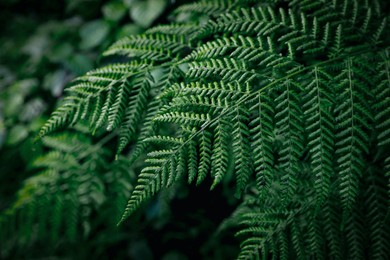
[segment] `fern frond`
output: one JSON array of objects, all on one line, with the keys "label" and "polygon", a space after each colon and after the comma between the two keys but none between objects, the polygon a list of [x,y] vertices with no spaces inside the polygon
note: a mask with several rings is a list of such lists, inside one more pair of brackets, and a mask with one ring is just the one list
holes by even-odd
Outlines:
[{"label": "fern frond", "polygon": [[303,108],[306,119],[306,129],[311,132],[308,136],[308,143],[310,150],[313,172],[316,175],[315,188],[317,192],[318,202],[319,207],[323,203],[329,194],[330,188],[331,178],[333,174],[333,161],[334,139],[334,117],[332,111],[334,96],[333,90],[329,83],[332,79],[330,75],[319,67],[315,67],[310,74],[310,83],[305,86],[305,92]]},{"label": "fern frond", "polygon": [[55,111],[54,111],[49,119],[41,129],[38,136],[42,137],[49,133],[50,133],[54,131],[71,123],[72,119],[73,121],[74,114],[78,107],[72,97],[69,97],[64,100],[62,105]]},{"label": "fern frond", "polygon": [[[154,134],[155,125],[152,120],[156,117],[159,111],[158,111],[166,101],[163,96],[164,91],[169,88],[173,85],[175,80],[180,79],[182,75],[182,71],[176,66],[170,66],[169,68],[163,69],[157,72],[162,73],[159,77],[155,76],[158,81],[152,85],[152,89],[158,93],[152,94],[154,93],[147,94],[152,96],[152,101],[143,99],[139,99],[142,105],[140,106],[136,104],[135,108],[137,108],[141,112],[147,107],[146,111],[143,117],[136,118],[130,115],[133,119],[137,119],[136,122],[131,123],[128,127],[124,127],[125,125],[121,128],[120,140],[118,149],[117,154],[119,154],[126,146],[130,140],[134,135],[136,128],[136,126],[142,119],[143,121],[140,128],[140,134],[137,141],[132,153],[130,160],[130,164],[136,160],[140,155],[141,153],[145,151],[146,146],[144,140],[145,138]],[[137,113],[138,116],[143,114],[141,113]],[[139,107],[143,109],[138,108]]]},{"label": "fern frond", "polygon": [[215,188],[216,185],[220,182],[227,171],[228,164],[229,146],[229,126],[227,121],[222,119],[217,121],[214,138],[215,139],[213,145],[212,152],[212,156],[211,167],[212,171],[211,174],[214,180],[211,189]]},{"label": "fern frond", "polygon": [[[110,154],[107,149],[102,147],[102,143],[93,143],[91,138],[80,131],[69,131],[42,138],[43,145],[50,150],[43,155],[36,158],[32,163],[30,167],[38,172],[24,182],[12,206],[7,211],[7,218],[2,214],[2,220],[6,225],[10,225],[10,219],[16,219],[8,236],[13,239],[16,244],[11,246],[19,246],[25,244],[33,244],[38,241],[52,244],[73,243],[83,237],[87,236],[90,231],[88,226],[95,211],[106,205],[108,197],[113,196],[109,201],[111,209],[110,214],[118,215],[122,213],[123,200],[126,200],[131,188],[131,180],[128,176],[128,170],[124,160],[109,163],[108,158]],[[104,188],[109,185],[110,190],[121,185],[122,205],[118,200],[118,192],[114,196]],[[114,209],[118,202],[120,209]],[[110,174],[114,175],[111,179],[107,178]],[[114,218],[113,222],[119,220]],[[107,174],[107,169],[111,170]],[[1,233],[3,235],[3,228]]]},{"label": "fern frond", "polygon": [[315,216],[310,216],[311,211],[309,211],[305,212],[310,214],[304,214],[309,220],[307,223],[306,243],[307,253],[306,255],[308,255],[314,258],[319,259],[325,259],[322,249],[324,245],[322,237],[322,230],[320,226],[320,224],[318,220]]},{"label": "fern frond", "polygon": [[237,181],[236,196],[240,197],[242,192],[245,188],[252,174],[252,170],[251,168],[252,164],[251,159],[252,158],[250,142],[249,141],[250,131],[248,126],[249,116],[249,110],[245,107],[237,108],[236,114],[234,119],[235,123],[233,127],[234,129],[232,135],[234,140],[232,145],[235,164],[235,169]]},{"label": "fern frond", "polygon": [[224,58],[226,59],[212,59],[202,62],[198,62],[194,61],[189,64],[189,69],[187,73],[187,77],[194,78],[214,78],[219,79],[226,82],[232,82],[236,81],[240,83],[249,82],[259,76],[256,72],[247,69],[247,65],[243,62],[232,59]]},{"label": "fern frond", "polygon": [[[80,120],[82,116],[87,114],[89,109],[93,111],[91,117],[94,121],[90,124],[101,126],[108,116],[109,108],[114,102],[117,106],[114,110],[119,108],[121,99],[115,102],[115,96],[119,88],[124,89],[126,86],[127,77],[131,74],[131,71],[145,69],[144,65],[136,63],[132,63],[125,66],[122,64],[111,65],[91,72],[87,75],[76,79],[71,87],[67,89],[68,93],[69,93],[60,106],[52,115],[45,125],[41,129],[39,136],[42,137],[60,128],[70,124],[74,124]],[[123,90],[122,93],[127,93],[128,90]],[[111,119],[115,118],[111,112]],[[90,103],[95,106],[93,109]]]},{"label": "fern frond", "polygon": [[243,9],[226,14],[221,15],[216,22],[212,20],[201,29],[194,37],[204,37],[221,32],[228,33],[232,35],[239,34],[244,35],[268,37],[272,37],[275,42],[281,42],[292,45],[296,51],[300,51],[313,54],[323,51],[329,46],[329,24],[322,22],[320,24],[317,18],[309,18],[302,12],[299,17],[291,8],[286,12],[283,8],[276,12],[270,7],[258,7],[260,8]]},{"label": "fern frond", "polygon": [[[255,8],[249,9],[243,8],[237,11],[233,11],[230,13],[224,13],[220,15],[216,21],[212,20],[205,24],[203,28],[200,30],[196,36],[201,35],[204,37],[210,35],[220,32],[231,33],[245,32],[245,34],[253,35],[261,29],[264,30],[264,29],[268,30],[270,29],[266,22],[275,17],[274,12],[271,8],[261,8]],[[271,16],[268,12],[271,12]]]},{"label": "fern frond", "polygon": [[291,239],[294,251],[295,251],[298,258],[302,258],[307,255],[305,242],[304,237],[305,239],[304,227],[296,220],[294,220],[294,222],[291,227]]},{"label": "fern frond", "polygon": [[120,121],[119,144],[117,154],[119,154],[127,145],[131,139],[135,134],[139,124],[141,123],[143,113],[148,104],[148,98],[150,94],[151,85],[150,82],[150,75],[147,71],[143,77],[137,78],[133,81],[132,94],[127,100],[127,104],[125,106],[126,110],[123,116],[123,120],[118,120],[116,125],[108,125],[108,129],[109,128],[113,130]]},{"label": "fern frond", "polygon": [[255,171],[257,188],[264,193],[263,196],[266,196],[266,192],[267,188],[263,190],[263,187],[269,187],[274,177],[274,161],[273,144],[275,139],[274,128],[274,103],[271,97],[271,93],[269,92],[257,94],[257,100],[254,100],[254,104],[250,109],[253,115],[253,119],[250,123],[251,130],[250,128],[251,143],[253,151],[253,160]]},{"label": "fern frond", "polygon": [[[385,48],[389,44],[387,15],[381,9],[386,6],[376,1],[306,1],[233,1],[217,0],[194,3],[179,7],[176,13],[205,14],[196,22],[159,26],[151,29],[144,35],[128,37],[119,41],[107,50],[105,55],[123,55],[132,62],[104,67],[77,79],[69,89],[63,104],[53,115],[41,131],[42,136],[61,127],[88,120],[92,131],[104,126],[111,130],[119,128],[119,154],[132,142],[130,163],[145,154],[145,161],[120,223],[156,193],[172,186],[182,178],[200,185],[209,175],[212,180],[211,189],[222,183],[230,187],[230,173],[236,181],[236,196],[243,195],[243,201],[229,223],[238,225],[237,235],[242,238],[240,259],[264,258],[298,259],[333,259],[387,258],[389,206],[384,194],[390,190],[383,183],[389,180],[390,101],[389,54]],[[58,151],[45,156],[41,165],[59,171],[64,169],[54,165],[54,159],[60,158],[76,169],[80,166],[80,157],[68,157]],[[59,150],[68,152],[69,148],[62,144]],[[98,201],[88,198],[88,203],[98,205]],[[86,180],[94,182],[90,175]]]},{"label": "fern frond", "polygon": [[359,68],[358,62],[348,58],[345,62],[345,67],[340,74],[336,77],[338,98],[338,103],[335,108],[336,116],[336,136],[337,140],[335,153],[337,158],[338,171],[340,175],[340,192],[344,210],[351,210],[359,189],[359,180],[363,175],[363,171],[365,164],[363,159],[364,155],[369,152],[369,140],[372,127],[373,116],[369,105],[367,102],[371,97],[369,90],[370,81],[363,71],[369,71],[368,64],[364,64],[364,68]]},{"label": "fern frond", "polygon": [[354,214],[351,214],[347,221],[345,229],[346,233],[346,238],[348,254],[351,258],[352,259],[364,259],[364,242],[365,244],[364,238],[365,240],[363,225],[364,225],[364,221],[361,215],[361,212],[355,209]]},{"label": "fern frond", "polygon": [[148,161],[149,165],[143,169],[138,177],[138,182],[129,200],[121,220],[119,224],[123,221],[140,206],[143,201],[149,198],[154,194],[164,188],[170,187],[175,179],[176,181],[182,174],[182,170],[177,166],[182,164],[181,161],[185,160],[182,153],[180,151],[183,140],[178,139],[174,139],[167,137],[157,136],[148,139],[149,143],[151,141],[158,143],[164,143],[173,147],[173,149],[167,150],[162,150],[149,154]]},{"label": "fern frond", "polygon": [[377,71],[379,72],[378,77],[378,83],[374,90],[375,95],[377,100],[374,105],[377,112],[375,115],[375,119],[378,123],[376,127],[378,132],[378,145],[383,146],[390,144],[390,89],[390,57],[389,50],[386,50],[380,57],[382,61],[378,63],[378,67]]},{"label": "fern frond", "polygon": [[322,224],[323,222],[325,232],[324,233],[324,238],[326,242],[330,249],[329,255],[335,259],[343,259],[342,237],[340,227],[342,218],[341,213],[338,208],[338,203],[334,203],[339,201],[339,197],[334,195],[331,197],[329,197],[327,203],[324,204],[320,215],[322,219]]},{"label": "fern frond", "polygon": [[198,28],[198,26],[194,24],[172,24],[168,25],[159,25],[155,27],[151,28],[146,31],[146,34],[155,34],[176,35],[181,35],[187,39],[188,40],[189,40],[187,37],[192,34],[196,32]]},{"label": "fern frond", "polygon": [[115,43],[107,50],[102,54],[106,56],[113,55],[121,55],[126,56],[132,58],[138,58],[142,60],[157,61],[166,61],[171,59],[183,53],[185,53],[188,48],[187,44],[185,44],[185,38],[176,35],[156,34],[144,34],[146,35],[134,36],[130,36],[119,40]]},{"label": "fern frond", "polygon": [[[159,100],[154,100],[154,101],[150,103],[148,109],[146,110],[146,114],[144,119],[144,123],[140,131],[139,138],[138,137],[139,141],[136,144],[129,159],[129,164],[132,164],[145,150],[147,146],[147,144],[145,141],[146,138],[155,134],[154,128],[154,123],[152,119],[155,118],[161,105],[161,101]],[[122,151],[128,142],[128,140],[131,138],[127,139],[123,138],[120,143],[119,146],[117,153],[118,154]],[[127,132],[127,129],[123,130]]]},{"label": "fern frond", "polygon": [[[261,75],[257,75],[258,78],[266,78],[264,75],[271,74],[272,70],[291,70],[300,65],[289,57],[285,57],[275,48],[273,40],[269,37],[266,38],[260,37],[255,38],[239,36],[237,37],[224,38],[209,42],[201,46],[193,52],[193,54],[187,57],[196,61],[208,60],[228,56],[234,60],[244,61],[249,64],[254,63],[263,68]],[[252,79],[247,79],[243,81],[249,81]]]},{"label": "fern frond", "polygon": [[206,177],[209,172],[211,165],[212,148],[211,145],[212,144],[211,137],[211,133],[206,130],[201,132],[199,148],[199,156],[200,156],[198,169],[198,175],[196,184],[199,185]]},{"label": "fern frond", "polygon": [[251,2],[253,0],[242,0],[238,1],[224,0],[214,0],[210,1],[206,0],[201,0],[201,1],[194,3],[186,4],[181,6],[175,10],[175,13],[194,13],[212,15],[218,15],[218,14],[226,12],[226,10],[228,10],[238,6],[242,6]]},{"label": "fern frond", "polygon": [[159,122],[170,122],[180,124],[184,124],[190,126],[198,126],[203,124],[209,121],[208,117],[206,115],[202,114],[198,114],[174,112],[169,112],[171,113],[166,113],[162,115],[155,117],[154,121]]},{"label": "fern frond", "polygon": [[370,247],[369,256],[375,259],[381,259],[382,257],[390,254],[389,250],[390,246],[390,226],[389,227],[390,220],[388,216],[389,211],[387,206],[389,205],[386,184],[386,177],[383,173],[372,168],[368,168],[367,173],[368,185],[364,195],[365,197],[365,207],[367,207],[367,217],[369,229],[369,239],[372,246]]},{"label": "fern frond", "polygon": [[294,81],[288,80],[281,85],[281,92],[275,100],[276,105],[275,108],[275,116],[276,138],[281,140],[282,146],[279,152],[279,163],[278,167],[283,173],[282,182],[285,187],[285,202],[289,201],[297,189],[297,174],[299,171],[299,159],[302,155],[304,146],[303,145],[303,134],[304,132],[302,118],[302,112],[298,93],[301,91],[302,86]]},{"label": "fern frond", "polygon": [[[197,167],[198,161],[198,155],[197,144],[195,140],[189,140],[188,151],[187,150],[188,160],[188,167],[187,171],[188,173],[188,183],[192,183],[195,179],[198,173]],[[189,133],[190,135],[194,135],[196,132],[196,128],[192,128],[191,132],[190,130]]]}]

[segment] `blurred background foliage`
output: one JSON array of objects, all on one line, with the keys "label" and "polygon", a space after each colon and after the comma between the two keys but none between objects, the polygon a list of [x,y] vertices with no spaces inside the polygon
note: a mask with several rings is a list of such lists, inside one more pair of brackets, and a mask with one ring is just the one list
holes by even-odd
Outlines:
[{"label": "blurred background foliage", "polygon": [[[45,223],[33,229],[9,226],[6,237],[1,238],[0,259],[214,259],[233,259],[238,253],[237,241],[231,240],[232,234],[214,234],[219,222],[233,210],[237,202],[230,192],[228,178],[225,184],[210,192],[207,186],[197,188],[181,185],[162,193],[121,226],[115,226],[124,208],[134,180],[134,173],[121,157],[115,161],[111,151],[115,150],[115,137],[109,135],[96,143],[97,138],[83,133],[83,129],[69,130],[66,136],[58,136],[34,143],[34,137],[62,96],[64,88],[68,82],[100,64],[100,53],[116,40],[124,36],[142,32],[154,24],[167,22],[167,17],[179,22],[191,19],[203,20],[207,18],[186,16],[174,17],[168,15],[180,3],[170,0],[63,0],[59,1],[45,0],[1,0],[0,5],[0,104],[0,213],[4,218],[20,218],[22,221],[13,221],[18,226],[25,219]],[[71,176],[73,171],[83,171],[77,173],[87,185],[72,186]],[[18,212],[18,208],[25,206],[31,207],[32,196],[42,196],[34,206],[35,210]],[[68,212],[66,205],[75,200],[79,201],[78,212]],[[62,201],[56,192],[71,190],[69,197]],[[47,214],[52,216],[49,233],[44,218]],[[67,168],[62,167],[61,160],[70,161]],[[49,200],[41,194],[54,194]],[[52,152],[51,148],[56,148],[56,153]],[[106,158],[102,162],[96,158]]]}]

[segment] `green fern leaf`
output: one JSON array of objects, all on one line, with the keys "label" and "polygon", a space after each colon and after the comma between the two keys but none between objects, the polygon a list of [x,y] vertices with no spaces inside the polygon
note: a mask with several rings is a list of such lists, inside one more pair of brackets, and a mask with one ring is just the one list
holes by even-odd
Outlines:
[{"label": "green fern leaf", "polygon": [[214,140],[212,151],[212,161],[211,165],[212,173],[211,173],[214,179],[211,189],[215,188],[216,185],[220,182],[227,171],[228,164],[229,144],[229,126],[226,120],[218,120],[217,123],[214,136],[215,142]]},{"label": "green fern leaf", "polygon": [[[372,127],[370,123],[374,119],[370,108],[366,100],[369,99],[371,94],[366,86],[370,84],[367,77],[355,64],[353,60],[349,59],[346,62],[345,68],[336,79],[338,83],[338,104],[335,109],[337,126],[336,127],[336,136],[337,140],[336,147],[336,154],[340,177],[341,181],[340,186],[340,193],[344,209],[348,211],[352,208],[359,188],[359,179],[363,174],[364,164],[363,155],[368,152],[369,136]],[[367,65],[364,69],[368,69]]]},{"label": "green fern leaf", "polygon": [[276,114],[275,115],[275,123],[277,136],[280,140],[282,144],[279,161],[279,168],[283,173],[282,182],[285,187],[285,201],[287,204],[297,189],[297,174],[299,167],[299,159],[303,152],[303,142],[302,138],[303,134],[302,113],[298,94],[301,90],[302,87],[298,84],[290,80],[288,80],[282,84],[281,94],[275,99],[276,106],[275,107]]},{"label": "green fern leaf", "polygon": [[255,103],[250,110],[254,113],[253,119],[250,123],[251,129],[251,142],[253,149],[254,164],[256,177],[257,188],[262,191],[264,186],[268,188],[274,177],[273,175],[274,171],[273,167],[274,163],[273,144],[275,136],[274,135],[274,125],[273,121],[274,111],[274,106],[273,101],[270,97],[270,93],[264,94],[260,93],[254,101]]},{"label": "green fern leaf", "polygon": [[333,89],[328,85],[331,80],[331,76],[320,68],[315,67],[311,73],[311,82],[305,86],[306,95],[304,97],[305,103],[303,104],[304,112],[306,119],[306,129],[311,132],[308,136],[308,144],[310,148],[313,172],[316,175],[315,188],[317,192],[318,201],[318,205],[321,206],[329,194],[331,179],[333,176],[333,161],[334,139],[334,117],[332,113],[333,101]]},{"label": "green fern leaf", "polygon": [[240,197],[242,192],[246,187],[250,177],[252,173],[251,166],[251,149],[249,141],[250,132],[248,127],[249,115],[249,110],[244,107],[240,107],[242,108],[237,108],[237,112],[234,119],[235,123],[233,127],[234,129],[232,133],[232,136],[234,140],[232,145],[235,164],[235,170],[237,181],[237,185],[236,196]]},{"label": "green fern leaf", "polygon": [[211,166],[211,162],[212,146],[211,148],[212,142],[212,135],[209,131],[205,130],[201,132],[199,147],[200,146],[199,150],[200,156],[199,154],[200,159],[198,169],[199,167],[197,180],[196,184],[199,185],[206,177],[209,172]]}]

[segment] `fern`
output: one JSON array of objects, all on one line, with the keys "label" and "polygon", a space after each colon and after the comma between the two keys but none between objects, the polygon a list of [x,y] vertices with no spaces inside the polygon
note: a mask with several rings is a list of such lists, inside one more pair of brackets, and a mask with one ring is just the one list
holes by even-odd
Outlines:
[{"label": "fern", "polygon": [[19,191],[16,200],[11,208],[1,215],[0,221],[1,231],[2,254],[7,255],[7,251],[19,245],[33,245],[38,241],[44,241],[54,247],[68,243],[73,243],[89,236],[91,220],[95,211],[110,205],[111,225],[116,223],[120,218],[123,208],[126,204],[127,198],[132,187],[132,178],[127,169],[127,160],[120,158],[111,164],[108,160],[110,152],[101,145],[113,136],[108,136],[99,143],[93,144],[91,139],[85,132],[86,128],[76,127],[78,129],[42,138],[43,145],[51,150],[31,163],[31,168],[38,172],[27,180]]},{"label": "fern", "polygon": [[[389,56],[389,31],[386,4],[379,1],[315,1],[204,1],[188,4],[178,8],[174,14],[197,13],[207,15],[205,22],[158,26],[141,35],[124,38],[110,47],[103,55],[123,56],[128,62],[105,66],[75,80],[68,88],[68,94],[39,133],[41,137],[61,128],[88,120],[91,133],[103,127],[118,134],[119,143],[118,154],[129,151],[131,163],[146,155],[145,162],[120,222],[124,221],[150,197],[184,179],[199,185],[210,177],[212,189],[221,183],[231,171],[235,177],[235,190],[237,197],[244,195],[241,204],[228,222],[238,226],[238,236],[243,238],[239,259],[267,258],[314,258],[357,259],[362,258],[389,259],[389,161],[390,127]],[[67,165],[77,167],[77,159],[65,157]],[[45,167],[54,168],[50,161],[45,159]],[[62,202],[55,206],[56,211],[61,212]],[[164,126],[173,126],[171,131],[163,131]],[[67,218],[70,223],[75,222],[74,218]]]}]

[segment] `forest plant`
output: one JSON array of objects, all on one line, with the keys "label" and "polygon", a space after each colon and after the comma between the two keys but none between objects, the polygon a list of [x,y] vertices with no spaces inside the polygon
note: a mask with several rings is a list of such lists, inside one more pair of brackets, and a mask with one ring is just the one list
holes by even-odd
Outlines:
[{"label": "forest plant", "polygon": [[[383,1],[356,0],[254,1],[247,0],[235,1],[215,0],[189,4],[179,7],[174,14],[199,14],[207,16],[207,20],[156,26],[144,34],[121,39],[110,47],[104,55],[120,61],[94,70],[74,80],[68,88],[66,97],[40,131],[39,136],[43,137],[62,128],[84,122],[89,123],[91,133],[103,128],[118,134],[117,154],[130,153],[127,162],[132,163],[147,154],[145,161],[120,222],[124,221],[149,198],[184,178],[198,185],[210,179],[212,190],[231,172],[236,178],[234,194],[243,201],[234,214],[223,223],[223,227],[234,227],[242,241],[239,259],[280,258],[388,259],[390,255],[390,92],[389,5]],[[164,133],[165,125],[174,129],[168,134]]]},{"label": "forest plant", "polygon": [[[5,255],[15,247],[29,248],[40,240],[53,245],[58,244],[75,243],[81,239],[80,232],[86,238],[91,231],[91,219],[94,213],[108,206],[110,210],[111,219],[106,219],[106,226],[115,226],[117,218],[121,215],[132,187],[134,176],[133,172],[128,170],[127,160],[122,157],[110,163],[110,151],[103,146],[112,136],[105,137],[95,144],[87,133],[88,128],[78,125],[77,127],[42,139],[43,146],[50,149],[48,152],[36,158],[29,167],[38,172],[26,180],[23,186],[19,191],[14,205],[1,215],[1,236],[2,246],[1,251]],[[17,236],[15,236],[15,226],[17,226]],[[83,232],[78,231],[81,226]]]}]

